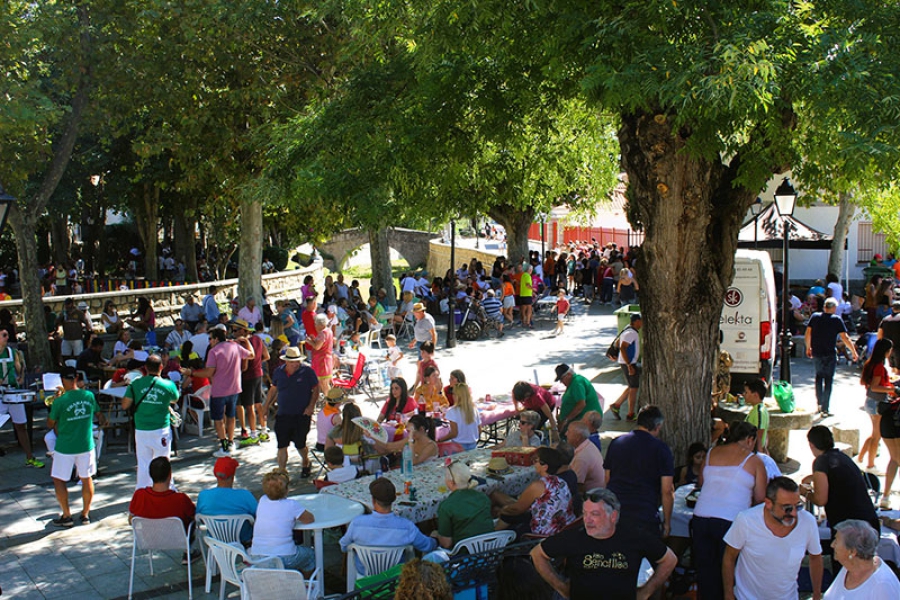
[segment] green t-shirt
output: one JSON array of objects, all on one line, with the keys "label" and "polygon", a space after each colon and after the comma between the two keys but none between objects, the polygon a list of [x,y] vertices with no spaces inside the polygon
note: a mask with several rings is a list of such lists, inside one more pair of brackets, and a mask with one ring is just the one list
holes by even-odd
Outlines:
[{"label": "green t-shirt", "polygon": [[528,272],[523,272],[520,279],[519,293],[520,297],[533,297],[533,292],[532,287],[533,281],[532,277]]},{"label": "green t-shirt", "polygon": [[767,439],[770,417],[767,408],[761,403],[752,408],[746,417],[745,421],[757,427],[758,430],[766,430],[761,441],[761,447],[765,448],[767,444]]},{"label": "green t-shirt", "polygon": [[100,408],[93,394],[87,390],[75,389],[66,392],[55,400],[50,408],[49,418],[56,422],[57,440],[55,451],[62,454],[75,455],[94,450],[93,427],[93,415],[99,412]]},{"label": "green t-shirt", "polygon": [[[167,428],[170,424],[169,405],[176,402],[179,397],[179,392],[174,382],[163,378],[147,375],[136,380],[129,385],[125,394],[125,398],[131,398],[136,405],[140,401],[135,413],[135,429],[149,431]],[[152,389],[147,393],[152,384]]]},{"label": "green t-shirt", "polygon": [[[573,377],[562,398],[559,414],[559,419],[575,420],[581,419],[586,412],[593,411],[602,412],[599,402],[598,395],[593,386],[587,378],[579,374],[575,374]],[[570,417],[570,413],[578,402],[583,400],[585,404],[584,408],[576,415]]]},{"label": "green t-shirt", "polygon": [[495,529],[491,514],[491,501],[485,494],[479,491],[470,489],[460,489],[451,493],[438,507],[438,532],[440,536],[452,538],[454,544],[460,540],[491,532]]},{"label": "green t-shirt", "polygon": [[6,347],[0,354],[0,384],[17,387],[17,374],[15,366],[15,358],[16,354],[14,348]]}]

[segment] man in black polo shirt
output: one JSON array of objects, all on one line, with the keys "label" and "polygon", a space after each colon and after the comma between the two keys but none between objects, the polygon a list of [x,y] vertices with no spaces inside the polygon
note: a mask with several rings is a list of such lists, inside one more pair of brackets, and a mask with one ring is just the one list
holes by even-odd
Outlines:
[{"label": "man in black polo shirt", "polygon": [[836,341],[839,335],[853,354],[854,362],[858,360],[858,355],[854,344],[850,338],[842,319],[835,314],[838,304],[838,300],[834,298],[827,298],[824,304],[823,312],[814,313],[810,318],[805,334],[806,356],[814,359],[816,375],[815,380],[817,403],[823,416],[832,416],[830,409],[830,399],[836,364]]},{"label": "man in black polo shirt", "polygon": [[[664,419],[661,409],[653,405],[647,405],[640,410],[637,417],[637,427],[630,433],[620,436],[611,442],[604,459],[606,474],[607,488],[614,492],[622,503],[622,520],[630,526],[640,527],[665,538],[669,536],[674,500],[674,459],[671,449],[659,437]],[[663,509],[663,521],[661,531],[658,515],[660,504]]]},{"label": "man in black polo shirt", "polygon": [[[607,489],[597,488],[587,492],[583,507],[584,527],[563,531],[546,539],[532,550],[531,555],[536,570],[557,592],[572,600],[603,598],[615,600],[625,599],[648,598],[667,580],[677,563],[676,555],[657,537],[642,529],[617,528],[621,506],[615,494]],[[636,584],[641,563],[645,557],[653,566],[654,572],[650,579],[640,588]],[[566,558],[565,579],[551,565],[551,559]]]}]

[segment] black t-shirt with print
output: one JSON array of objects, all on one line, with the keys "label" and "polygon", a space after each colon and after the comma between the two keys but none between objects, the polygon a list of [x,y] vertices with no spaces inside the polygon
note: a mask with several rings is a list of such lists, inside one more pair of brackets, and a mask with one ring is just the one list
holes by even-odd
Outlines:
[{"label": "black t-shirt with print", "polygon": [[541,548],[549,558],[566,558],[565,573],[571,581],[570,600],[593,600],[600,597],[610,600],[632,600],[636,598],[637,582],[642,559],[646,558],[653,566],[667,553],[667,547],[659,538],[648,534],[639,528],[625,530],[620,523],[612,537],[603,540],[592,538],[583,527],[562,532],[542,542]]}]

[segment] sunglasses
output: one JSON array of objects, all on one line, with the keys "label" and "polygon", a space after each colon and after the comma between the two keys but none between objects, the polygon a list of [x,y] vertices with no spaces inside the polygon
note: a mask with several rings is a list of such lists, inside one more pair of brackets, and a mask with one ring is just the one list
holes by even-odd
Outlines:
[{"label": "sunglasses", "polygon": [[795,504],[797,505],[791,504],[779,505],[783,512],[787,514],[792,514],[795,510],[798,512],[804,510],[804,504],[802,503]]}]

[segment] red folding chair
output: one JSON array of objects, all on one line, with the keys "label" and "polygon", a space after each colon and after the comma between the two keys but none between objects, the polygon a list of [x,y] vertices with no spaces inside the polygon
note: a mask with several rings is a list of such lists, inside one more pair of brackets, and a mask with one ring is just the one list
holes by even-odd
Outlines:
[{"label": "red folding chair", "polygon": [[360,383],[363,375],[366,358],[362,353],[360,353],[352,375],[350,379],[338,378],[334,378],[332,381],[332,386],[344,389],[349,392],[360,391]]}]

